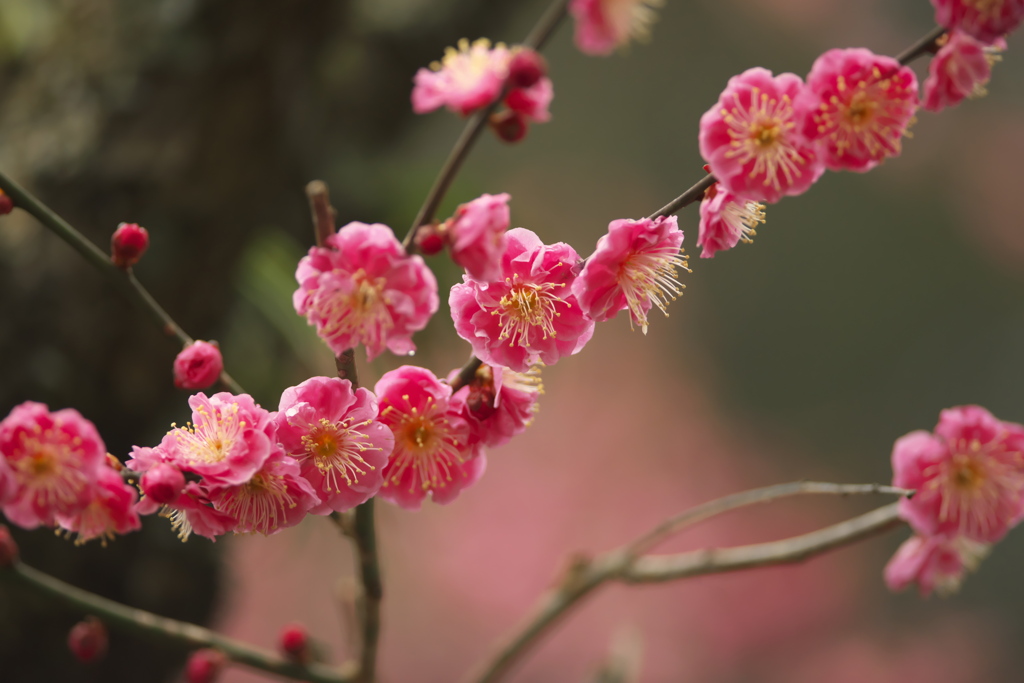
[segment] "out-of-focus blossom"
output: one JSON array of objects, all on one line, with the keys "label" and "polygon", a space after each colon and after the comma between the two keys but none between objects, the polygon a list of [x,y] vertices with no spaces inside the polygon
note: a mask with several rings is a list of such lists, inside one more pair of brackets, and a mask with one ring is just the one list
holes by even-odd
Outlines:
[{"label": "out-of-focus blossom", "polygon": [[501,260],[505,250],[505,235],[510,223],[509,194],[504,193],[496,195],[485,194],[458,207],[453,217],[446,221],[445,235],[450,245],[452,259],[467,271],[471,278],[482,281],[497,280],[501,275]]},{"label": "out-of-focus blossom", "polygon": [[991,43],[1016,29],[1024,19],[1024,0],[931,0],[935,10],[935,17],[938,24],[952,30],[959,30],[971,35],[984,43]]},{"label": "out-of-focus blossom", "polygon": [[[524,432],[532,422],[539,409],[538,400],[543,391],[539,366],[532,368],[526,373],[519,373],[506,368],[482,364],[477,370],[472,380],[456,392],[453,402],[465,407],[463,414],[471,424],[479,439],[485,446],[496,447],[507,443],[511,438]],[[459,373],[456,369],[449,378],[449,382]]]},{"label": "out-of-focus blossom", "polygon": [[966,406],[943,410],[934,434],[917,430],[897,440],[892,455],[895,486],[916,490],[916,495],[899,501],[900,515],[921,535],[962,535],[979,542],[994,543],[1019,521],[1024,512],[1024,426],[998,420],[982,407]]},{"label": "out-of-focus blossom", "polygon": [[118,267],[123,269],[128,268],[136,264],[148,248],[149,244],[149,236],[147,230],[134,223],[120,223],[111,238],[111,260]]},{"label": "out-of-focus blossom", "polygon": [[803,132],[808,139],[819,141],[819,153],[826,167],[832,170],[868,171],[889,157],[898,156],[901,151],[901,139],[912,121],[918,105],[918,84],[914,72],[890,57],[876,55],[862,48],[828,50],[816,60],[796,105],[803,122]]},{"label": "out-of-focus blossom", "polygon": [[490,104],[501,94],[507,76],[510,53],[504,44],[499,43],[492,48],[489,40],[482,38],[471,43],[465,39],[459,40],[458,49],[448,47],[441,61],[432,63],[429,68],[421,68],[415,75],[412,102],[414,112],[418,114],[427,113],[445,105],[450,110],[464,116]]},{"label": "out-of-focus blossom", "polygon": [[15,205],[9,195],[0,190],[0,216],[6,215],[12,212]]},{"label": "out-of-focus blossom", "polygon": [[631,324],[637,324],[646,335],[648,327],[647,313],[655,305],[667,316],[667,305],[682,294],[683,285],[677,281],[678,268],[689,271],[685,255],[680,250],[684,235],[678,227],[676,216],[639,220],[621,219],[610,222],[607,234],[599,238],[596,250],[587,260],[579,276],[572,284],[572,289],[584,314],[599,322],[609,320],[622,310],[630,310]]},{"label": "out-of-focus blossom", "polygon": [[218,650],[207,648],[197,650],[190,655],[185,668],[185,676],[188,683],[215,683],[228,661],[226,655]]},{"label": "out-of-focus blossom", "polygon": [[313,507],[320,502],[311,484],[301,476],[298,462],[282,452],[274,452],[254,475],[243,483],[235,485],[215,485],[208,487],[208,495],[215,509],[234,518],[235,522],[233,529],[236,533],[260,533],[269,536],[285,528],[297,525]]},{"label": "out-of-focus blossom", "polygon": [[546,245],[531,231],[517,227],[507,233],[506,249],[501,262],[501,280],[480,283],[464,275],[464,282],[452,287],[449,301],[456,332],[471,344],[477,357],[489,364],[506,366],[518,372],[524,372],[537,363],[552,365],[562,356],[579,352],[593,334],[594,321],[584,314],[571,289],[574,267],[579,258],[570,245],[562,243]]},{"label": "out-of-focus blossom", "polygon": [[100,660],[105,656],[108,646],[108,634],[105,625],[97,618],[93,616],[88,616],[70,629],[67,642],[69,649],[76,659],[83,663],[89,663]]},{"label": "out-of-focus blossom", "polygon": [[317,328],[317,333],[337,355],[361,343],[366,346],[368,358],[372,360],[387,348],[396,354],[405,355],[415,350],[411,335],[424,328],[439,305],[436,279],[419,256],[408,256],[390,229],[386,225],[352,222],[329,237],[325,247],[314,247],[301,259],[295,276],[300,286],[293,296],[295,310]]},{"label": "out-of-focus blossom", "polygon": [[40,525],[54,526],[58,515],[72,515],[83,510],[93,498],[95,482],[105,464],[106,449],[93,424],[74,409],[65,409],[51,413],[43,403],[25,402],[15,408],[0,424],[0,455],[6,462],[6,468],[0,468],[0,495],[0,499],[7,498],[1,509],[10,521],[24,528],[34,528]]},{"label": "out-of-focus blossom", "polygon": [[365,387],[353,391],[351,382],[337,378],[314,377],[283,392],[276,418],[278,439],[286,452],[299,461],[302,476],[309,481],[320,500],[319,504],[309,511],[313,514],[328,514],[332,511],[345,511],[365,502],[379,490],[383,482],[382,474],[394,445],[394,437],[388,428],[377,420],[378,408],[374,397]]},{"label": "out-of-focus blossom", "polygon": [[967,573],[975,571],[979,563],[989,553],[990,545],[959,536],[938,535],[925,537],[914,535],[902,544],[886,566],[884,572],[885,581],[890,590],[901,591],[913,583],[917,584],[921,597],[928,597],[933,591],[944,597],[958,590]]},{"label": "out-of-focus blossom", "polygon": [[785,73],[775,76],[766,69],[755,67],[731,78],[717,103],[702,116],[700,123],[699,145],[701,153],[722,186],[737,196],[754,201],[777,202],[782,196],[802,195],[820,176],[824,169],[812,145],[799,128],[794,103],[803,88],[803,81],[795,74]]},{"label": "out-of-focus blossom", "polygon": [[304,625],[300,623],[289,623],[281,631],[279,637],[279,643],[281,651],[291,660],[301,664],[308,661],[310,653],[310,641],[308,632]]},{"label": "out-of-focus blossom", "polygon": [[512,110],[503,110],[492,115],[488,121],[489,125],[499,139],[504,142],[509,143],[515,143],[524,139],[528,131],[528,120],[521,114]]},{"label": "out-of-focus blossom", "polygon": [[712,258],[716,252],[733,248],[740,242],[751,243],[757,224],[765,222],[765,205],[756,202],[739,198],[716,183],[706,192],[699,209],[700,216],[698,244],[701,248],[701,258]]},{"label": "out-of-focus blossom", "polygon": [[554,95],[552,80],[544,76],[533,85],[527,88],[512,88],[507,95],[504,102],[509,109],[525,117],[527,121],[542,123],[550,120],[549,107]]},{"label": "out-of-focus blossom", "polygon": [[929,64],[929,75],[924,84],[924,97],[923,108],[937,113],[946,107],[958,104],[965,98],[983,96],[987,93],[985,86],[990,80],[994,63],[1000,59],[999,52],[1005,49],[1006,43],[1001,39],[989,46],[960,31],[952,31],[945,37],[945,41]]},{"label": "out-of-focus blossom", "polygon": [[81,545],[98,537],[104,545],[116,535],[121,535],[138,530],[141,526],[139,516],[135,508],[138,495],[135,488],[125,483],[120,474],[109,467],[101,467],[93,489],[94,493],[89,503],[80,511],[70,514],[57,514],[57,523],[69,535],[76,534],[75,545]]},{"label": "out-of-focus blossom", "polygon": [[532,49],[524,47],[517,47],[512,50],[512,55],[508,67],[508,81],[510,86],[516,88],[530,88],[547,76],[548,69],[546,60],[541,54]]},{"label": "out-of-focus blossom", "polygon": [[5,525],[0,524],[0,569],[12,566],[19,560],[19,550],[16,542],[10,532],[10,528]]},{"label": "out-of-focus blossom", "polygon": [[643,41],[649,39],[651,26],[657,18],[654,8],[662,5],[664,0],[572,0],[569,9],[576,21],[574,38],[577,46],[582,52],[591,55],[609,55],[618,47],[626,45],[631,39]]},{"label": "out-of-focus blossom", "polygon": [[176,358],[173,365],[174,377],[174,383],[176,387],[190,390],[205,389],[213,385],[218,379],[223,369],[223,358],[217,345],[201,340],[197,340],[182,350]]},{"label": "out-of-focus blossom", "polygon": [[476,482],[483,473],[486,464],[485,455],[471,443],[470,425],[449,404],[452,392],[450,385],[440,382],[429,370],[413,366],[403,366],[384,374],[374,389],[380,403],[380,418],[393,432],[395,440],[394,449],[384,473],[384,484],[377,495],[406,509],[418,509],[429,494],[435,502],[443,504],[453,501],[462,490]]}]

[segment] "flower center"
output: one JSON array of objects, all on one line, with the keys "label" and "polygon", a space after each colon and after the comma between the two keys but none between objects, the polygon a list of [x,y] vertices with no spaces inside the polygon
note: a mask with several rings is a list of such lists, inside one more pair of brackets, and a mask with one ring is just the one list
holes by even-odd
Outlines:
[{"label": "flower center", "polygon": [[792,104],[788,96],[776,99],[756,87],[752,89],[750,104],[745,107],[740,100],[739,93],[734,93],[734,104],[731,109],[723,108],[720,113],[728,126],[731,149],[726,152],[726,158],[737,158],[742,165],[754,162],[749,174],[752,179],[764,174],[763,184],[781,190],[780,175],[785,176],[787,186],[802,173],[800,166],[806,163],[790,139],[789,132],[795,128]]},{"label": "flower center", "polygon": [[223,506],[222,511],[230,515],[253,531],[267,534],[276,529],[286,521],[285,510],[296,507],[297,503],[292,495],[288,492],[285,477],[261,471],[255,474],[250,480],[230,493]]},{"label": "flower center", "polygon": [[638,252],[631,255],[620,266],[618,281],[621,287],[631,314],[631,327],[634,320],[640,325],[643,333],[647,334],[648,324],[646,312],[655,304],[667,318],[667,305],[681,295],[685,286],[677,280],[678,274],[677,267],[689,271],[687,260],[677,247],[663,246],[644,252]]},{"label": "flower center", "polygon": [[238,404],[232,403],[225,406],[213,406],[204,403],[196,409],[196,423],[172,430],[187,461],[194,463],[212,464],[221,462],[227,458],[236,442],[241,439],[247,422],[238,418]]},{"label": "flower center", "polygon": [[9,459],[20,485],[27,490],[24,498],[34,500],[37,505],[44,507],[60,507],[75,503],[88,483],[86,475],[73,465],[81,457],[77,447],[81,440],[77,437],[71,438],[59,430],[47,429],[36,436],[24,437],[21,443],[22,456]]},{"label": "flower center", "polygon": [[342,479],[345,487],[358,483],[359,477],[375,469],[364,460],[362,454],[367,451],[383,449],[372,445],[368,435],[356,429],[371,424],[372,419],[353,425],[349,419],[336,423],[321,417],[318,422],[308,426],[308,432],[300,438],[306,453],[297,457],[301,461],[310,457],[324,479],[325,490],[336,492],[342,491]]},{"label": "flower center", "polygon": [[531,335],[536,336],[538,329],[543,340],[557,336],[553,320],[560,315],[555,308],[558,303],[569,305],[557,296],[556,292],[561,288],[566,287],[564,283],[556,284],[548,283],[538,284],[522,283],[517,273],[512,279],[506,278],[506,284],[510,286],[510,291],[500,300],[497,311],[492,311],[492,315],[498,315],[501,326],[500,339],[509,339],[509,346],[530,347]]},{"label": "flower center", "polygon": [[757,235],[755,229],[757,224],[766,223],[765,212],[765,205],[755,202],[742,200],[738,202],[727,202],[720,213],[733,234],[739,234],[740,241],[747,243],[752,243],[752,237]]},{"label": "flower center", "polygon": [[395,325],[388,307],[388,298],[385,291],[386,278],[370,278],[362,268],[350,276],[354,287],[349,291],[336,290],[324,292],[318,292],[313,305],[319,315],[326,322],[321,329],[321,334],[329,337],[338,335],[355,334],[375,339],[383,339]]},{"label": "flower center", "polygon": [[381,416],[387,415],[395,436],[395,446],[391,458],[391,471],[384,485],[398,484],[410,469],[413,475],[410,484],[410,492],[414,491],[417,484],[424,490],[434,490],[443,488],[453,480],[453,470],[465,461],[460,450],[458,440],[450,433],[447,420],[432,397],[428,397],[425,409],[421,411],[416,407],[411,407],[407,413],[400,413],[392,404],[386,407]]}]

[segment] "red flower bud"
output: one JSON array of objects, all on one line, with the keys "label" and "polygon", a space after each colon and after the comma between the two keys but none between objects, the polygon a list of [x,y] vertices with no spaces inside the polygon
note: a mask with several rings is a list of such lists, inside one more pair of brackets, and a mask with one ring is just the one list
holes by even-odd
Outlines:
[{"label": "red flower bud", "polygon": [[18,561],[19,555],[18,547],[10,532],[9,528],[5,525],[0,525],[0,569],[13,566]]},{"label": "red flower bud", "polygon": [[496,135],[504,142],[513,143],[521,141],[527,133],[528,125],[524,116],[512,110],[506,110],[492,115],[489,122]]},{"label": "red flower bud", "polygon": [[285,626],[282,630],[279,637],[280,648],[289,659],[298,663],[306,663],[309,658],[309,637],[304,625],[297,623],[292,623]]},{"label": "red flower bud", "polygon": [[435,223],[422,226],[417,230],[414,241],[419,252],[426,256],[430,256],[435,255],[444,249],[446,241],[445,233],[441,225]]},{"label": "red flower bud", "polygon": [[149,245],[148,231],[136,224],[130,223],[121,223],[115,231],[111,240],[111,259],[116,266],[123,269],[129,268],[139,261]]},{"label": "red flower bud", "polygon": [[7,194],[0,190],[0,215],[10,214],[14,207],[13,201]]},{"label": "red flower bud", "polygon": [[195,651],[191,654],[186,664],[186,679],[188,683],[213,683],[219,676],[228,660],[225,654],[217,650],[206,648]]},{"label": "red flower bud", "polygon": [[105,656],[108,645],[108,639],[106,627],[99,619],[93,616],[88,616],[82,621],[73,626],[68,635],[68,646],[74,656],[82,663],[88,663],[101,660]]},{"label": "red flower bud", "polygon": [[154,501],[161,504],[169,504],[179,496],[185,486],[186,482],[183,473],[172,465],[166,463],[162,463],[154,466],[141,477],[140,486],[143,493]]},{"label": "red flower bud", "polygon": [[517,48],[509,64],[508,80],[513,87],[522,88],[529,88],[536,84],[540,79],[547,75],[547,63],[543,56],[530,48]]},{"label": "red flower bud", "polygon": [[177,356],[173,365],[175,387],[189,389],[206,389],[215,383],[223,370],[223,359],[218,347],[214,343],[198,340],[184,348]]}]

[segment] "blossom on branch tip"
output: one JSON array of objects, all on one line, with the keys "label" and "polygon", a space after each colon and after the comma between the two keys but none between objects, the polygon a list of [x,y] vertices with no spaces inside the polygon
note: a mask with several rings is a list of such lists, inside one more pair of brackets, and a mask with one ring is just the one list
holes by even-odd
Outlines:
[{"label": "blossom on branch tip", "polygon": [[137,224],[121,222],[113,234],[111,240],[111,260],[119,268],[126,269],[136,264],[148,248],[149,244],[149,238],[148,231]]},{"label": "blossom on branch tip", "polygon": [[656,305],[667,317],[667,305],[682,294],[684,286],[678,280],[678,269],[689,270],[685,254],[680,250],[684,235],[679,229],[676,216],[640,220],[620,219],[610,223],[607,234],[599,239],[596,250],[587,260],[579,276],[572,284],[572,290],[585,314],[598,322],[607,321],[623,310],[630,310],[631,323],[639,326],[646,335],[648,327],[647,313]]},{"label": "blossom on branch tip", "polygon": [[378,492],[383,482],[383,473],[394,445],[394,437],[388,427],[378,421],[378,404],[372,393],[364,388],[353,389],[350,381],[337,378],[313,377],[283,392],[275,419],[278,439],[287,453],[298,461],[302,475],[312,486],[321,502],[309,511],[313,514],[328,514],[332,511],[343,512],[365,502]]},{"label": "blossom on branch tip", "polygon": [[174,377],[174,383],[176,387],[190,390],[205,389],[213,385],[218,379],[223,370],[223,360],[219,347],[215,344],[200,340],[197,340],[182,350],[176,357],[173,365]]},{"label": "blossom on branch tip", "polygon": [[104,546],[117,535],[123,535],[139,529],[141,525],[136,506],[138,495],[136,489],[124,482],[120,474],[109,467],[102,467],[99,471],[92,498],[82,510],[71,514],[57,514],[57,521],[60,528],[64,530],[69,538],[75,534],[75,545],[81,545],[91,540],[99,538]]},{"label": "blossom on branch tip", "polygon": [[498,279],[501,273],[501,260],[505,250],[505,235],[510,223],[509,194],[503,193],[496,195],[485,194],[458,207],[455,213],[445,224],[445,235],[450,246],[451,256],[455,263],[464,268],[472,279],[487,281]]},{"label": "blossom on branch tip", "polygon": [[187,683],[215,683],[229,660],[223,652],[210,648],[204,648],[194,651],[188,658],[185,669],[185,676]]},{"label": "blossom on branch tip", "polygon": [[923,536],[915,535],[903,543],[885,567],[884,574],[886,585],[893,591],[901,591],[915,582],[922,597],[927,597],[934,591],[944,597],[957,591],[967,573],[973,572],[988,553],[991,546],[962,536]]},{"label": "blossom on branch tip", "polygon": [[913,71],[890,57],[876,55],[862,48],[828,50],[815,61],[796,106],[803,122],[803,132],[808,139],[817,141],[819,153],[826,167],[831,170],[869,171],[888,157],[898,156],[901,151],[901,139],[912,122],[918,105],[918,83]]},{"label": "blossom on branch tip", "polygon": [[658,17],[654,9],[663,5],[663,0],[572,0],[568,8],[576,22],[574,38],[577,46],[585,54],[599,56],[611,54],[616,48],[624,46],[632,39],[643,41],[649,40],[651,27]]},{"label": "blossom on branch tip", "polygon": [[69,649],[78,661],[85,663],[89,663],[103,659],[107,651],[108,645],[108,634],[104,623],[94,616],[89,616],[74,625],[69,632],[67,642]]},{"label": "blossom on branch tip", "polygon": [[781,197],[803,194],[820,176],[824,168],[815,151],[814,146],[799,128],[794,103],[803,88],[803,81],[795,74],[785,73],[775,76],[766,69],[755,67],[731,78],[717,103],[700,118],[699,144],[701,153],[722,186],[739,197],[753,201],[777,202]]},{"label": "blossom on branch tip", "polygon": [[524,372],[537,363],[552,365],[561,357],[578,353],[593,335],[594,321],[584,313],[572,292],[573,270],[580,258],[572,247],[563,243],[545,245],[532,231],[518,228],[506,232],[506,248],[501,260],[501,278],[483,283],[464,275],[463,283],[452,286],[449,302],[457,333],[472,345],[475,355],[488,364],[508,367],[518,372]]},{"label": "blossom on branch tip", "polygon": [[924,95],[923,108],[937,113],[946,107],[958,104],[965,98],[978,97],[986,95],[985,85],[990,81],[993,64],[1001,59],[999,53],[1007,47],[1005,41],[999,39],[994,45],[987,45],[960,31],[952,31],[944,37],[940,48],[929,64],[929,75],[924,84]]},{"label": "blossom on branch tip", "polygon": [[752,201],[739,198],[715,183],[706,192],[699,209],[700,216],[698,244],[701,248],[701,258],[712,258],[716,252],[733,248],[740,242],[751,243],[752,237],[756,235],[755,228],[760,223],[765,223],[765,205]]},{"label": "blossom on branch tip", "polygon": [[412,366],[403,366],[384,374],[374,389],[380,403],[380,419],[394,433],[394,448],[384,473],[384,483],[378,496],[407,509],[418,509],[428,494],[434,502],[445,504],[455,499],[462,490],[476,482],[484,472],[487,460],[480,447],[472,442],[470,426],[451,404],[452,387],[439,381],[428,369]]},{"label": "blossom on branch tip", "polygon": [[505,85],[511,53],[504,44],[499,43],[492,48],[489,40],[482,38],[471,43],[466,39],[459,40],[458,49],[448,47],[441,61],[432,63],[429,68],[421,68],[415,75],[412,102],[414,112],[418,114],[426,113],[443,106],[463,116],[489,105],[497,99]]},{"label": "blossom on branch tip", "polygon": [[969,34],[984,43],[991,43],[1016,29],[1024,19],[1024,0],[930,0],[935,9],[935,19],[938,24],[952,30],[959,30]]},{"label": "blossom on branch tip", "polygon": [[406,355],[416,350],[411,335],[424,328],[439,305],[436,279],[419,256],[408,256],[390,229],[383,225],[352,222],[329,237],[324,247],[312,247],[299,264],[295,275],[300,287],[293,295],[294,309],[316,327],[317,333],[337,355],[361,343],[366,346],[368,359],[372,360],[387,348],[398,355]]}]

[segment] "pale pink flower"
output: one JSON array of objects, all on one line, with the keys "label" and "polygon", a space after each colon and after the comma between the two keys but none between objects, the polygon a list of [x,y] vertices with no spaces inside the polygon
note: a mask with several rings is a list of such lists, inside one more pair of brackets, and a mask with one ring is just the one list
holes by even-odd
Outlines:
[{"label": "pale pink flower", "polygon": [[299,462],[302,476],[309,481],[320,500],[319,504],[310,510],[310,514],[328,514],[332,511],[342,512],[363,503],[377,493],[383,482],[383,472],[394,445],[394,438],[390,430],[377,419],[378,409],[376,398],[366,388],[352,389],[351,381],[325,377],[314,377],[283,391],[276,419],[278,439],[285,451]]},{"label": "pale pink flower", "polygon": [[390,229],[383,225],[352,222],[329,237],[325,247],[313,247],[299,263],[296,278],[300,286],[293,296],[295,310],[317,328],[318,334],[337,355],[361,343],[366,346],[368,358],[372,360],[387,348],[397,354],[406,355],[416,350],[411,335],[424,328],[439,305],[436,279],[419,256],[408,256]]},{"label": "pale pink flower", "polygon": [[967,573],[975,571],[980,562],[989,553],[990,545],[978,542],[962,536],[951,536],[941,535],[924,537],[915,535],[903,543],[885,567],[884,574],[886,585],[893,591],[901,591],[915,582],[922,597],[928,597],[933,591],[942,596],[950,595],[958,590]]},{"label": "pale pink flower", "polygon": [[985,43],[991,43],[1016,29],[1024,19],[1024,0],[931,0],[935,10],[935,17],[938,24],[952,30],[957,29],[969,34]]},{"label": "pale pink flower", "polygon": [[542,77],[532,86],[525,88],[511,88],[504,101],[505,105],[528,120],[540,123],[550,121],[549,107],[554,95],[552,81],[546,77]]},{"label": "pale pink flower", "polygon": [[626,45],[631,39],[645,41],[649,39],[651,26],[657,18],[654,8],[662,5],[664,0],[572,0],[569,9],[576,22],[574,38],[577,46],[582,52],[591,55],[608,55],[618,47]]},{"label": "pale pink flower", "polygon": [[427,113],[445,105],[450,110],[464,116],[492,103],[502,92],[508,72],[510,52],[501,42],[492,48],[489,40],[482,38],[471,43],[465,39],[459,40],[458,49],[448,47],[441,61],[432,63],[429,69],[421,68],[415,75],[412,102],[414,112],[418,114]]},{"label": "pale pink flower", "polygon": [[505,235],[510,223],[509,194],[503,193],[498,195],[485,194],[458,207],[453,217],[446,221],[445,233],[450,246],[452,259],[474,279],[484,281],[497,280],[501,274],[501,259],[505,249]]},{"label": "pale pink flower", "polygon": [[428,494],[434,502],[445,504],[455,499],[461,491],[477,481],[485,469],[486,460],[482,450],[471,443],[470,425],[450,404],[452,392],[450,385],[441,382],[427,369],[411,366],[402,367],[384,374],[374,389],[380,403],[380,420],[392,430],[395,440],[394,449],[384,473],[384,484],[377,495],[406,509],[418,509]]},{"label": "pale pink flower", "polygon": [[7,464],[6,483],[0,482],[0,489],[7,489],[7,500],[1,509],[10,521],[24,528],[34,528],[40,525],[54,526],[58,515],[72,515],[84,509],[93,498],[96,481],[101,469],[105,467],[106,449],[93,424],[74,409],[65,409],[51,413],[43,403],[26,402],[14,408],[0,424],[0,454]]},{"label": "pale pink flower", "polygon": [[214,344],[201,340],[197,340],[182,350],[176,358],[173,365],[174,377],[174,383],[176,387],[192,390],[199,389],[205,389],[213,385],[218,379],[223,369],[223,360],[219,348]]},{"label": "pale pink flower", "polygon": [[136,489],[125,483],[120,474],[110,467],[103,466],[99,470],[92,500],[81,510],[71,514],[56,514],[58,525],[70,536],[76,534],[75,545],[81,545],[98,537],[104,546],[117,535],[122,535],[139,529],[141,525],[135,506],[138,496]]},{"label": "pale pink flower", "polygon": [[798,127],[799,120],[793,104],[803,88],[803,81],[795,74],[785,73],[775,76],[766,69],[755,67],[731,78],[717,103],[701,117],[699,143],[701,153],[722,186],[737,196],[754,201],[776,202],[782,197],[802,194],[819,178],[824,169],[815,152],[813,145]]},{"label": "pale pink flower", "polygon": [[464,275],[464,283],[452,286],[449,302],[456,332],[471,344],[477,357],[489,364],[506,366],[518,372],[524,372],[537,363],[552,365],[562,356],[578,353],[594,333],[594,321],[584,314],[571,290],[573,270],[579,258],[571,246],[561,243],[546,245],[531,231],[517,227],[506,234],[506,249],[501,262],[501,281],[477,282]]},{"label": "pale pink flower", "polygon": [[765,222],[765,205],[756,202],[739,198],[716,183],[706,192],[699,209],[700,216],[698,243],[701,248],[701,258],[712,258],[716,252],[733,248],[740,242],[751,243],[757,224]]},{"label": "pale pink flower", "polygon": [[946,107],[958,104],[965,98],[982,96],[986,94],[985,86],[991,78],[993,64],[1000,59],[998,53],[1006,47],[1005,41],[1000,40],[990,47],[961,31],[952,31],[947,35],[944,43],[929,63],[929,75],[924,84],[924,97],[923,108],[937,113]]},{"label": "pale pink flower", "polygon": [[918,84],[914,71],[890,57],[876,55],[862,48],[828,50],[815,61],[802,94],[795,103],[803,122],[803,132],[808,139],[819,141],[819,153],[828,169],[864,172],[876,166],[886,158],[900,155],[901,139],[912,122],[918,105]]},{"label": "pale pink flower", "polygon": [[208,496],[215,509],[235,519],[234,533],[259,533],[270,536],[284,528],[296,526],[314,506],[320,502],[311,484],[301,476],[299,463],[294,459],[279,451],[272,454],[249,480],[237,485],[213,485],[208,487]]},{"label": "pale pink flower", "polygon": [[934,434],[917,430],[896,441],[892,455],[895,486],[916,490],[914,497],[901,499],[899,503],[900,514],[920,534],[927,536],[940,534],[963,535],[973,540],[986,543],[995,543],[1024,516],[1024,427],[996,419],[986,410],[975,405],[943,410]]},{"label": "pale pink flower", "polygon": [[610,223],[607,234],[599,239],[596,250],[587,260],[579,276],[571,286],[584,314],[599,322],[611,319],[620,311],[629,309],[632,324],[639,325],[646,335],[648,327],[647,313],[655,305],[667,316],[667,305],[682,294],[683,285],[677,281],[678,268],[688,271],[688,263],[680,248],[684,235],[679,229],[676,216],[640,220],[620,219]]},{"label": "pale pink flower", "polygon": [[[532,422],[539,409],[538,400],[543,391],[539,366],[532,368],[526,373],[519,373],[506,368],[482,364],[471,381],[456,392],[452,401],[470,424],[478,440],[486,446],[493,447],[501,446],[525,431]],[[450,383],[458,374],[459,370],[455,370],[448,378]]]}]

